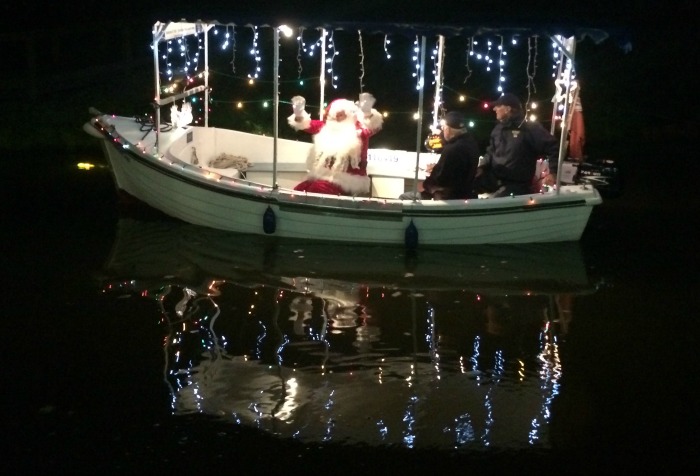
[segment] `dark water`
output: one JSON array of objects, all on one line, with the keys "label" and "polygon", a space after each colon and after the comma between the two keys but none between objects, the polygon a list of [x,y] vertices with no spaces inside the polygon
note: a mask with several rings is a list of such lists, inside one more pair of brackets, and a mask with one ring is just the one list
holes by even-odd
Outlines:
[{"label": "dark water", "polygon": [[[697,166],[689,162],[673,172],[628,169],[625,193],[597,208],[579,246],[526,247],[515,251],[485,249],[448,256],[424,254],[409,260],[398,249],[325,249],[303,244],[267,243],[194,229],[149,213],[124,213],[117,202],[107,169],[79,172],[74,163],[101,158],[89,155],[52,158],[38,176],[16,166],[3,179],[4,372],[3,465],[11,474],[216,472],[239,474],[326,471],[335,473],[492,474],[641,474],[685,474],[691,472],[697,448],[695,394],[698,303],[698,198],[666,187],[672,177],[697,174]],[[433,262],[442,267],[438,278],[431,278]]]}]

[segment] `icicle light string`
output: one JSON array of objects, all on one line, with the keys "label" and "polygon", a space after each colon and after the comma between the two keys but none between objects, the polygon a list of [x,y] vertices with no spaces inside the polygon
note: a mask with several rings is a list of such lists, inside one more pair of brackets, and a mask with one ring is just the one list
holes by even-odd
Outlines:
[{"label": "icicle light string", "polygon": [[173,81],[175,75],[181,73],[185,78],[186,82],[192,82],[197,70],[198,71],[200,50],[203,50],[202,37],[198,34],[194,39],[197,43],[193,57],[190,56],[190,48],[188,44],[189,38],[184,36],[176,39],[178,54],[180,59],[177,63],[177,67],[173,67],[173,58],[174,50],[175,45],[172,40],[168,40],[165,45],[163,54],[158,53],[163,65],[161,74],[167,77],[167,81]]},{"label": "icicle light string", "polygon": [[559,49],[556,43],[554,41],[552,44],[553,51],[552,56],[553,61],[552,68],[552,78],[557,78],[558,72],[560,68],[561,59],[559,53]]},{"label": "icicle light string", "polygon": [[172,41],[170,40],[166,42],[165,53],[161,57],[164,63],[165,68],[164,69],[164,73],[167,75],[168,81],[172,81],[173,77],[172,63],[170,59],[170,53],[172,53]]},{"label": "icicle light string", "polygon": [[190,55],[190,49],[188,43],[188,38],[184,37],[181,40],[181,47],[180,45],[181,52],[181,56],[184,61],[184,66],[183,71],[188,82],[191,82],[192,78],[191,76],[191,72],[193,65],[193,61]]},{"label": "icicle light string", "polygon": [[261,61],[260,52],[258,45],[258,38],[259,34],[257,26],[252,26],[253,32],[253,45],[250,51],[251,56],[254,58],[256,65],[255,69],[253,73],[249,73],[248,76],[251,80],[258,79],[261,71],[260,62]]},{"label": "icicle light string", "polygon": [[491,71],[491,65],[493,61],[490,55],[491,53],[492,42],[491,40],[487,40],[487,51],[484,57],[484,58],[486,62],[486,71],[489,72]]},{"label": "icicle light string", "polygon": [[534,80],[537,68],[537,59],[538,51],[537,47],[538,43],[538,36],[530,36],[528,39],[528,58],[526,68],[527,80],[528,78],[527,87],[527,100],[526,104],[529,104],[532,94],[536,93],[536,85]]},{"label": "icicle light string", "polygon": [[[487,38],[485,40],[485,51],[481,45],[480,41],[472,36],[469,46],[469,50],[467,54],[467,60],[465,65],[468,69],[468,74],[464,80],[464,84],[472,73],[471,67],[469,65],[469,59],[472,58],[478,62],[484,61],[484,70],[491,73],[495,58],[492,51],[494,47],[494,41]],[[508,81],[505,75],[506,65],[506,58],[508,54],[504,47],[504,37],[499,35],[499,43],[496,49],[499,51],[497,60],[498,62],[498,76],[496,89],[498,93],[502,93],[504,84]],[[481,46],[481,51],[478,50]]]},{"label": "icicle light string", "polygon": [[[444,47],[441,51],[439,44],[439,40],[432,52],[431,57],[433,61],[433,83],[436,87],[436,95],[435,99],[437,108],[440,116],[444,115],[444,110],[443,91],[444,85],[441,77],[439,77],[439,72],[441,69],[444,73],[444,64],[445,56]],[[433,125],[437,127],[438,123]]]},{"label": "icicle light string", "polygon": [[438,58],[439,50],[439,45],[436,45],[433,49],[430,57],[433,62],[433,68],[432,70],[433,78],[432,85],[438,84],[438,71],[439,63],[440,59]]},{"label": "icicle light string", "polygon": [[[494,42],[489,39],[466,38],[466,51],[465,66],[467,72],[463,81],[464,85],[474,74],[473,61],[484,62],[484,71],[490,72],[495,59],[492,55]],[[316,80],[320,78],[303,78],[302,53],[312,58],[317,48],[323,44],[323,30],[315,43],[307,45],[303,39],[303,27],[297,38],[297,77],[294,81],[303,86],[305,80]],[[535,79],[538,63],[538,36],[528,37],[527,79],[528,105],[532,95],[536,92]],[[334,70],[334,61],[339,52],[336,47],[334,39],[334,32],[329,32],[327,46],[326,71],[331,75],[333,89],[338,89],[338,77]],[[506,69],[507,51],[503,37],[499,36],[500,41],[498,61],[499,65],[498,91],[502,93],[507,83]],[[253,33],[253,47],[250,51],[256,62],[255,73],[248,74],[248,82],[252,84],[253,79],[260,80],[260,51],[258,47],[258,27],[251,26]],[[235,29],[230,33],[227,25],[222,50],[232,46],[232,72],[236,73],[235,64],[236,41]],[[364,91],[364,80],[366,73],[363,33],[358,29],[360,49],[360,90]],[[165,71],[171,81],[177,69],[173,70],[171,57],[173,45],[169,41],[167,52],[161,56],[166,65]],[[418,78],[420,73],[418,37],[416,36],[413,45],[413,55],[414,69],[412,76]],[[383,46],[386,59],[392,58],[388,46],[391,42],[388,35],[384,35]],[[558,78],[557,66],[562,61],[556,50],[554,56],[553,77]],[[187,58],[188,51],[187,44],[180,44],[181,56]],[[441,89],[458,92],[445,84],[441,84]],[[423,86],[417,78],[416,91]],[[517,37],[513,37],[512,44],[517,45]],[[198,58],[193,60],[196,71]],[[432,60],[436,61],[435,52]],[[240,78],[234,74],[232,78]],[[186,67],[193,65],[188,62]]]},{"label": "icicle light string", "polygon": [[305,46],[303,40],[303,32],[304,28],[302,26],[299,30],[299,34],[297,37],[297,56],[296,56],[298,68],[297,69],[298,75],[297,79],[300,80],[300,84],[303,85],[303,81],[301,81],[301,75],[303,70],[301,61],[302,51],[305,51]]},{"label": "icicle light string", "polygon": [[[229,40],[230,34],[228,30],[228,26],[226,26],[226,28],[224,36],[224,41],[221,47],[222,50],[226,50],[228,48],[229,44]],[[214,29],[214,34],[218,36],[218,31]]]},{"label": "icicle light string", "polygon": [[560,50],[556,42],[552,42],[552,57],[553,61],[552,70],[553,68],[552,76],[555,80],[555,93],[552,99],[554,114],[553,120],[557,121],[561,120],[561,113],[563,109],[563,102],[565,87],[564,81],[562,78],[567,74],[564,67],[566,63],[562,63],[562,57],[560,54]]},{"label": "icicle light string", "polygon": [[334,74],[333,66],[336,55],[337,57],[340,53],[336,49],[334,39],[334,31],[331,31],[328,37],[327,48],[328,51],[332,52],[326,60],[327,65],[328,63],[327,71],[331,78],[331,84],[334,89],[338,88],[337,82],[338,76]]},{"label": "icicle light string", "polygon": [[504,49],[504,37],[500,35],[500,43],[498,47],[499,53],[499,57],[498,61],[499,65],[499,72],[498,85],[497,89],[499,93],[503,93],[504,89],[503,88],[503,84],[507,81],[504,75],[505,63],[505,56],[507,56],[507,52]]},{"label": "icicle light string", "polygon": [[194,70],[197,71],[199,70],[199,64],[200,52],[204,52],[204,45],[203,43],[204,39],[204,35],[202,34],[197,34],[197,50],[195,54],[194,61]]},{"label": "icicle light string", "polygon": [[178,38],[177,42],[177,46],[179,51],[179,55],[180,57],[183,61],[184,62],[183,71],[187,72],[187,65],[188,61],[187,54],[186,39],[184,38]]},{"label": "icicle light string", "polygon": [[[225,25],[224,30],[223,39],[220,47],[222,51],[227,50],[229,46],[231,46],[232,52],[232,58],[230,62],[232,71],[235,75],[236,70],[235,67],[236,44],[235,35],[235,26]],[[218,36],[220,31],[216,27],[213,31],[213,36]],[[231,31],[229,33],[229,26],[231,27]]]},{"label": "icicle light string", "polygon": [[308,51],[304,43],[304,51],[307,52],[309,57],[313,57],[317,47],[320,47],[323,43],[323,32],[322,29],[319,37],[318,40],[309,46]]},{"label": "icicle light string", "polygon": [[474,39],[475,38],[471,37],[467,39],[467,43],[468,47],[465,60],[465,67],[467,71],[467,74],[464,79],[463,84],[466,84],[468,79],[472,76],[472,70],[469,61],[470,57],[474,55],[473,46]]},{"label": "icicle light string", "polygon": [[361,73],[359,78],[360,92],[361,94],[363,92],[364,84],[363,80],[365,75],[364,56],[364,51],[363,46],[362,35],[360,30],[358,30],[358,38],[360,51],[359,55],[360,57],[360,69]]},{"label": "icicle light string", "polygon": [[420,50],[418,40],[418,36],[415,37],[414,43],[412,60],[414,61],[414,71],[412,75],[416,80],[416,90],[420,90],[421,86],[420,75],[420,67],[419,56]]},{"label": "icicle light string", "polygon": [[235,26],[234,27],[233,25],[231,34],[232,44],[232,58],[230,63],[232,68],[232,72],[234,73],[236,72],[235,68],[235,64],[236,50],[237,50]]}]

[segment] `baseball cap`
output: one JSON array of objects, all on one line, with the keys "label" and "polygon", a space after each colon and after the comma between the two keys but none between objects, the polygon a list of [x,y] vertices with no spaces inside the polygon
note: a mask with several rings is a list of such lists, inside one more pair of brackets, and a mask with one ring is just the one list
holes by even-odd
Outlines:
[{"label": "baseball cap", "polygon": [[509,93],[505,93],[495,101],[490,104],[491,108],[492,107],[503,105],[508,106],[518,110],[522,109],[522,105],[518,97],[513,94]]}]

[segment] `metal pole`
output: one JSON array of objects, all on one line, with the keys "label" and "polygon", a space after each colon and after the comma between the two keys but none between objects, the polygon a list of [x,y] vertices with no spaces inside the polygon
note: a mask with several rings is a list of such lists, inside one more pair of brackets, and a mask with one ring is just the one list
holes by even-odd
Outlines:
[{"label": "metal pole", "polygon": [[325,80],[325,70],[326,48],[326,31],[323,27],[321,30],[321,54],[320,77],[320,96],[319,115],[319,119],[323,120],[324,104]]},{"label": "metal pole", "polygon": [[272,183],[273,188],[277,189],[277,183],[276,179],[277,171],[278,122],[279,104],[279,27],[274,27],[274,56],[273,79],[274,90],[273,95],[273,160]]},{"label": "metal pole", "polygon": [[154,104],[155,112],[154,122],[155,134],[155,142],[154,151],[157,155],[158,151],[160,130],[160,85],[159,60],[158,45],[160,41],[159,36],[161,34],[156,31],[154,26],[153,35],[153,46],[152,51],[153,51],[155,82],[155,100]]},{"label": "metal pole", "polygon": [[445,36],[439,34],[438,49],[438,58],[436,72],[436,80],[435,99],[433,111],[433,126],[437,127],[439,123],[438,120],[440,107],[442,103],[441,99],[441,95],[443,83],[443,69],[444,47]]},{"label": "metal pole", "polygon": [[205,84],[204,99],[205,102],[204,107],[204,127],[208,127],[209,94],[209,53],[208,36],[208,32],[210,28],[208,24],[205,25],[203,30],[204,34],[204,39],[205,67],[205,71],[204,86]]},{"label": "metal pole", "polygon": [[569,99],[571,88],[571,79],[574,66],[576,39],[575,37],[571,37],[560,43],[560,48],[566,60],[570,66],[563,71],[566,73],[565,84],[566,84],[564,102],[564,109],[562,112],[562,122],[560,138],[558,164],[556,182],[556,191],[558,195],[560,191],[561,172],[564,156],[566,154],[569,126],[567,118],[570,105]]}]

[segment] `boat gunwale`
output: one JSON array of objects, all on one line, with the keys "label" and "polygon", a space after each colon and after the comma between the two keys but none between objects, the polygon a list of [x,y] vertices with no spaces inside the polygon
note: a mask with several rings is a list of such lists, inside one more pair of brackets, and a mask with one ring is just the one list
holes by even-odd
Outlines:
[{"label": "boat gunwale", "polygon": [[[121,155],[126,154],[143,165],[188,185],[223,195],[277,206],[281,209],[305,213],[313,210],[315,215],[331,215],[336,216],[359,215],[371,219],[428,217],[441,218],[530,213],[553,209],[586,207],[596,205],[602,200],[593,187],[590,198],[545,193],[506,197],[502,197],[502,203],[494,203],[495,199],[488,199],[488,203],[481,199],[434,201],[427,202],[377,197],[360,197],[306,193],[284,188],[274,188],[268,185],[241,178],[229,177],[183,161],[175,157],[149,154],[128,140],[114,125],[103,122],[99,116],[91,124],[105,139],[120,144],[122,151],[115,147]],[[174,165],[180,166],[182,171],[192,171],[191,175],[172,169]],[[512,205],[504,202],[518,200]],[[586,187],[582,184],[567,187]],[[241,187],[240,191],[229,186]],[[546,197],[544,201],[535,197]],[[222,182],[230,187],[222,186]]]}]

